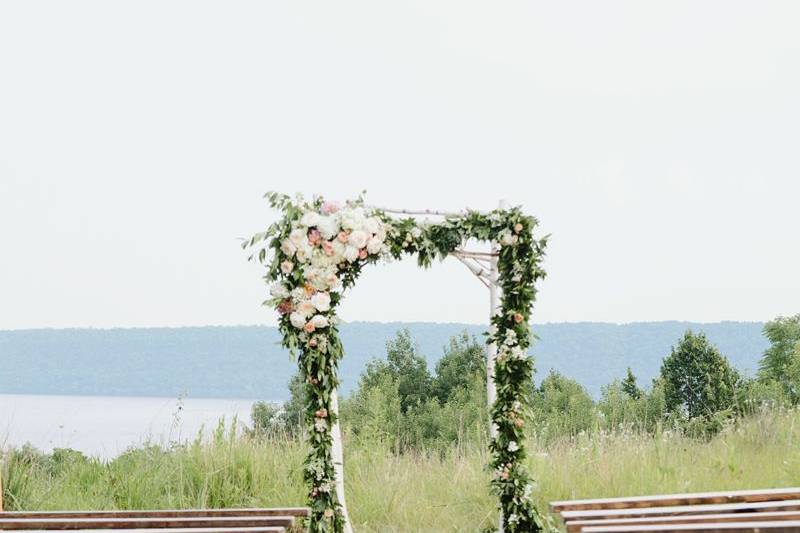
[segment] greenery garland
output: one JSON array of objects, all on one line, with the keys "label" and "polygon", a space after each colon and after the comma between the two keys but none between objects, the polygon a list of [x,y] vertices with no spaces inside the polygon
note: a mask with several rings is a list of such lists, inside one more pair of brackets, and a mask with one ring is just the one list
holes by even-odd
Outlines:
[{"label": "greenery garland", "polygon": [[336,494],[331,431],[335,416],[331,407],[331,394],[338,385],[337,368],[343,353],[335,311],[345,290],[353,285],[365,265],[413,253],[422,268],[443,259],[470,238],[499,244],[498,273],[502,293],[500,313],[493,318],[487,341],[499,347],[494,374],[498,398],[491,408],[491,417],[498,431],[491,443],[492,487],[499,499],[505,530],[511,533],[550,530],[552,525],[535,509],[532,500],[533,482],[523,465],[525,457],[524,428],[534,363],[526,353],[533,337],[528,324],[536,292],[535,283],[546,275],[541,264],[548,238],[534,239],[535,218],[524,215],[518,207],[483,214],[472,210],[434,224],[409,218],[396,219],[377,209],[364,208],[362,197],[341,206],[318,197],[310,201],[270,192],[266,195],[272,207],[283,212],[283,218],[243,243],[245,248],[261,247],[251,256],[267,266],[266,280],[274,283],[264,304],[278,309],[283,345],[298,357],[300,371],[306,384],[310,452],[305,462],[304,478],[309,487],[310,532],[341,532],[345,524]]}]

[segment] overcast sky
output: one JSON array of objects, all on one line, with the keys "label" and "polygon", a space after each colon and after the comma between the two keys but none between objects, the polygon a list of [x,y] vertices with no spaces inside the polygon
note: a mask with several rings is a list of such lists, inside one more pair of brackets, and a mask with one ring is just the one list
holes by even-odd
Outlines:
[{"label": "overcast sky", "polygon": [[[553,233],[534,321],[763,320],[800,311],[800,3],[794,1],[546,2],[228,2],[38,2],[25,0],[0,3],[0,328],[237,324],[275,324],[272,311],[259,307],[265,292],[260,268],[246,262],[237,239],[263,229],[274,217],[260,196],[269,189],[349,199],[365,188],[371,203],[410,208],[492,208],[503,197],[541,219],[541,233]],[[462,265],[452,260],[424,272],[410,260],[367,271],[340,311],[345,320],[486,322],[487,293]]]}]

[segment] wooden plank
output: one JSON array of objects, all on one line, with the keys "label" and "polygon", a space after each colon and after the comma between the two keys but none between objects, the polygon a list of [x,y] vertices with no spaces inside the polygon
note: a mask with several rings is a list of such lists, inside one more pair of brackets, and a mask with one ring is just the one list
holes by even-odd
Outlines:
[{"label": "wooden plank", "polygon": [[202,517],[215,517],[236,516],[240,517],[259,516],[284,516],[305,517],[309,515],[309,509],[305,507],[289,507],[285,508],[254,508],[232,509],[170,509],[148,510],[105,510],[93,511],[76,510],[54,511],[24,511],[0,512],[0,519],[5,518],[144,518],[148,517],[159,518]]},{"label": "wooden plank", "polygon": [[788,500],[800,499],[800,487],[789,488],[714,492],[658,495],[597,499],[558,501],[551,503],[551,509],[558,513],[568,510],[615,509],[676,506],[703,504],[715,504]]},{"label": "wooden plank", "polygon": [[658,516],[672,516],[706,514],[716,514],[742,512],[800,511],[800,500],[787,500],[785,501],[741,503],[729,504],[708,504],[665,507],[636,508],[620,509],[597,509],[564,511],[560,514],[565,521],[592,519],[632,518]]},{"label": "wooden plank", "polygon": [[711,523],[765,521],[772,522],[792,520],[800,522],[800,511],[778,511],[772,512],[735,513],[675,516],[664,516],[637,518],[602,519],[594,520],[578,520],[565,523],[569,532],[580,532],[589,527],[628,525],[654,525],[659,524],[665,526],[672,524],[693,524]]},{"label": "wooden plank", "polygon": [[769,521],[767,522],[734,522],[728,523],[694,524],[650,525],[622,526],[611,526],[589,527],[583,529],[583,533],[636,533],[669,532],[716,533],[756,533],[760,532],[775,533],[798,533],[800,529],[800,521]]},{"label": "wooden plank", "polygon": [[[286,528],[278,526],[269,526],[267,527],[237,528],[181,528],[169,529],[149,528],[127,529],[102,529],[80,530],[72,530],[72,533],[83,531],[87,533],[286,533]],[[26,533],[53,533],[54,530],[26,530]]]},{"label": "wooden plank", "polygon": [[0,530],[75,530],[98,529],[130,529],[153,528],[161,529],[182,528],[213,528],[260,527],[273,526],[288,527],[292,526],[295,517],[287,516],[268,516],[264,517],[199,517],[177,518],[28,518],[0,518]]}]

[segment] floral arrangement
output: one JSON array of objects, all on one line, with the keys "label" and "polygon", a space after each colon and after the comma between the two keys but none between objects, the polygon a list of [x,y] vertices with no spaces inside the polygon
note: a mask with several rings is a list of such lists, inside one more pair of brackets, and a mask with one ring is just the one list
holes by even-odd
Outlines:
[{"label": "floral arrangement", "polygon": [[282,211],[284,217],[244,243],[246,249],[262,244],[255,257],[268,268],[265,279],[272,282],[269,299],[263,303],[277,309],[284,346],[298,356],[299,367],[306,384],[310,452],[305,463],[304,478],[309,488],[310,532],[342,532],[345,521],[336,496],[331,429],[337,417],[331,404],[331,394],[338,385],[337,368],[343,354],[335,311],[344,290],[353,285],[365,265],[414,253],[420,266],[427,267],[436,259],[443,259],[470,238],[499,243],[498,273],[502,294],[500,314],[493,317],[488,339],[499,347],[494,370],[497,398],[490,415],[498,431],[491,444],[492,488],[499,498],[505,530],[511,533],[550,530],[552,525],[536,511],[532,501],[533,482],[522,464],[525,457],[524,434],[528,389],[532,380],[533,362],[526,352],[533,338],[528,323],[536,294],[535,283],[546,275],[540,265],[548,239],[535,239],[532,232],[538,221],[515,208],[483,214],[471,210],[438,223],[421,223],[412,218],[395,219],[380,210],[365,207],[362,197],[341,205],[318,198],[308,201],[275,193],[266,194],[272,207]]}]

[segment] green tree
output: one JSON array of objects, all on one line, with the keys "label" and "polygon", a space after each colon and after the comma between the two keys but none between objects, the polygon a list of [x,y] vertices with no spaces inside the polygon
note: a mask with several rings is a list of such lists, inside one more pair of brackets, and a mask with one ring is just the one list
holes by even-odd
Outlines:
[{"label": "green tree", "polygon": [[477,380],[485,386],[486,378],[486,352],[483,345],[474,338],[470,338],[468,333],[464,332],[451,338],[449,345],[445,350],[443,357],[439,360],[436,366],[436,374],[432,381],[432,394],[443,404],[453,397],[459,391],[469,390]]},{"label": "green tree", "polygon": [[583,431],[588,431],[592,429],[597,420],[594,401],[583,387],[576,381],[566,377],[555,371],[551,371],[534,392],[533,405],[533,418],[534,424],[540,434],[549,439],[565,436],[571,436]]},{"label": "green tree", "polygon": [[759,379],[764,382],[774,381],[780,384],[795,404],[799,400],[798,393],[798,365],[797,358],[800,353],[800,314],[790,317],[779,317],[767,323],[764,327],[764,334],[770,342],[770,346],[764,353],[759,365]]},{"label": "green tree", "polygon": [[736,400],[736,392],[740,377],[738,373],[709,341],[703,333],[695,334],[689,329],[678,344],[662,362],[660,374],[664,389],[666,410],[683,418],[693,419],[701,417],[709,419],[716,414],[734,407]]},{"label": "green tree", "polygon": [[396,337],[386,343],[387,355],[386,360],[374,359],[368,363],[365,371],[361,375],[359,387],[365,389],[385,384],[386,377],[396,383],[398,393],[400,397],[402,412],[407,412],[410,407],[424,403],[430,396],[432,379],[428,370],[426,359],[418,353],[418,349],[408,329],[398,331]]},{"label": "green tree", "polygon": [[642,392],[637,385],[637,380],[630,367],[627,367],[627,374],[624,380],[622,381],[621,386],[622,391],[628,395],[631,399],[638,400],[642,396]]}]

